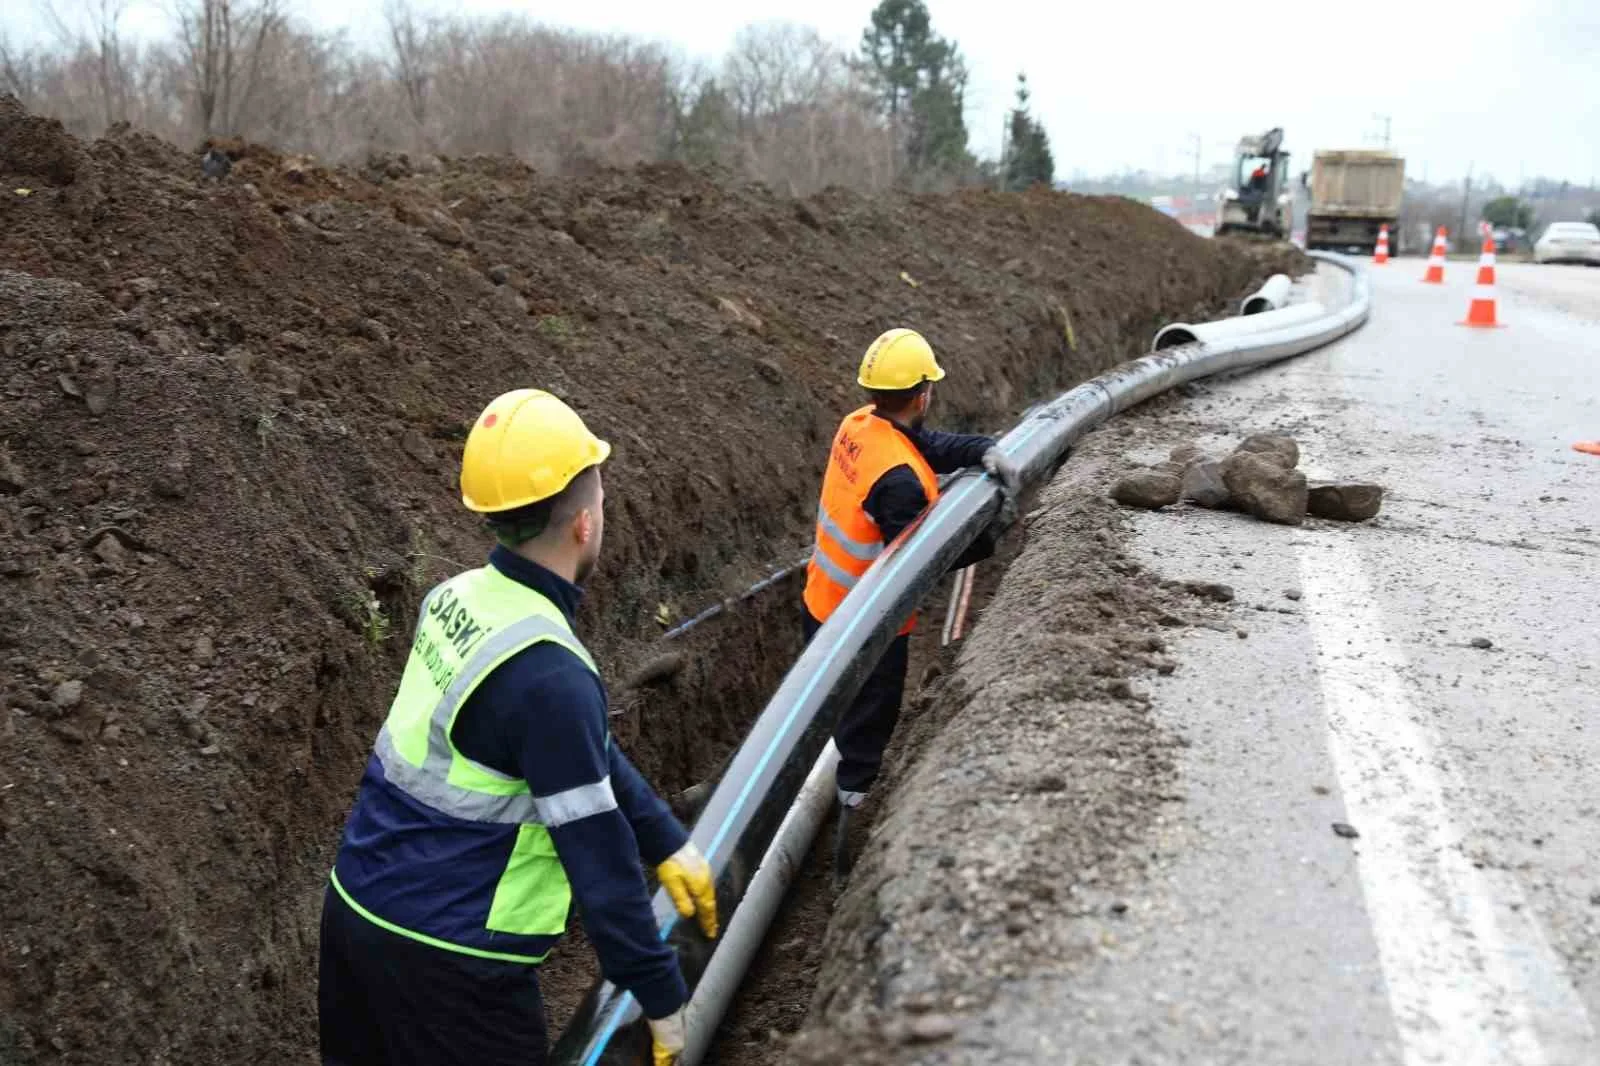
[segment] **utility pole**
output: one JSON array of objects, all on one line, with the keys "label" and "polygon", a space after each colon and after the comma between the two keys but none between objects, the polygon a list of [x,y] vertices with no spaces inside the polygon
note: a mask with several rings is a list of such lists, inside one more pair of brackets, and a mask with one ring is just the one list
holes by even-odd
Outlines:
[{"label": "utility pole", "polygon": [[1193,147],[1192,153],[1194,162],[1194,199],[1198,199],[1200,191],[1200,176],[1202,145],[1202,137],[1196,133],[1190,133],[1189,138]]},{"label": "utility pole", "polygon": [[1472,173],[1475,163],[1469,163],[1468,171],[1464,181],[1463,196],[1460,219],[1460,227],[1458,231],[1458,242],[1467,238],[1467,223],[1468,209],[1472,180]]},{"label": "utility pole", "polygon": [[1011,114],[1007,112],[1002,121],[1002,132],[1000,158],[997,170],[997,191],[1005,191],[1007,187],[1007,174],[1008,154],[1010,138],[1010,130]]},{"label": "utility pole", "polygon": [[1390,149],[1391,139],[1392,116],[1384,114],[1373,113],[1372,117],[1382,123],[1383,132],[1381,137],[1382,147],[1386,150]]}]

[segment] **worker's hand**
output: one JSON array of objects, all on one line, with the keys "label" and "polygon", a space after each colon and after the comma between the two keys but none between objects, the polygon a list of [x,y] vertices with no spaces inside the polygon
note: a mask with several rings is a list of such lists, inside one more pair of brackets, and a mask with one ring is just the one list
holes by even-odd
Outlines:
[{"label": "worker's hand", "polygon": [[1021,490],[1020,471],[1013,460],[997,446],[989,448],[982,456],[981,461],[984,470],[1001,483],[1003,493],[1014,502]]},{"label": "worker's hand", "polygon": [[686,1040],[685,1009],[681,1008],[664,1019],[647,1019],[652,1035],[653,1066],[676,1066],[685,1047]]},{"label": "worker's hand", "polygon": [[708,938],[714,939],[718,932],[717,908],[714,883],[708,862],[691,841],[657,867],[657,875],[682,917],[697,916],[701,929]]}]

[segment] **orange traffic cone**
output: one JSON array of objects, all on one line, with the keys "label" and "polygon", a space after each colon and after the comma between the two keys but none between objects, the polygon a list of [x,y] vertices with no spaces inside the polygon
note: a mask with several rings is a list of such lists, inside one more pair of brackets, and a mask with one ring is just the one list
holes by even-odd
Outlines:
[{"label": "orange traffic cone", "polygon": [[1385,265],[1390,261],[1389,247],[1389,238],[1387,225],[1381,225],[1373,260],[1374,265]]},{"label": "orange traffic cone", "polygon": [[1446,228],[1441,226],[1437,230],[1423,282],[1434,284],[1442,284],[1444,280],[1444,272],[1446,249]]},{"label": "orange traffic cone", "polygon": [[1600,456],[1600,441],[1583,441],[1572,444],[1573,449],[1583,453]]},{"label": "orange traffic cone", "polygon": [[1501,325],[1496,320],[1496,300],[1494,291],[1495,277],[1495,246],[1492,234],[1484,237],[1475,289],[1466,319],[1458,324],[1466,326],[1485,328],[1495,328]]}]

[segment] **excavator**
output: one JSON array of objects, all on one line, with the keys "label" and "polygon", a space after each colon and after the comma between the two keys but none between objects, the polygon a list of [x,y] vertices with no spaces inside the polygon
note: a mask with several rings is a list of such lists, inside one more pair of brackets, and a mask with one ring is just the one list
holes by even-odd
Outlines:
[{"label": "excavator", "polygon": [[1242,137],[1238,144],[1232,185],[1224,189],[1219,196],[1215,235],[1220,236],[1232,234],[1256,235],[1282,239],[1291,231],[1293,194],[1288,190],[1289,153],[1282,151],[1283,128],[1274,128],[1261,135]]}]

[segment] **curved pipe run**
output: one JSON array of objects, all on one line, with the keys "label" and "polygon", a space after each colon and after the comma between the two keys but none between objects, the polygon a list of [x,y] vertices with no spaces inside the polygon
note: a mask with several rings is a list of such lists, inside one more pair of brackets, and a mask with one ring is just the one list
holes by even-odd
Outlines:
[{"label": "curved pipe run", "polygon": [[[837,710],[852,698],[899,628],[1000,509],[1000,490],[992,479],[975,471],[956,476],[936,503],[879,558],[803,651],[739,747],[696,822],[691,836],[711,863],[727,939],[707,944],[691,920],[681,920],[665,892],[657,892],[653,905],[662,937],[676,946],[692,996],[688,1017],[690,1046],[700,1055],[709,1044],[727,1003],[789,882],[796,857],[804,856],[832,801],[829,733]],[[1363,325],[1369,313],[1369,288],[1363,269],[1335,255],[1313,255],[1355,275],[1349,304],[1312,320],[1276,325],[1248,334],[1174,347],[1127,362],[1036,409],[999,442],[1031,485],[1051,475],[1078,438],[1114,414],[1196,378],[1260,366],[1325,345]],[[649,1035],[635,1000],[607,982],[592,989],[551,1052],[554,1066],[633,1065],[648,1056]]]},{"label": "curved pipe run", "polygon": [[1282,308],[1287,304],[1292,285],[1290,278],[1284,274],[1271,275],[1257,292],[1248,297],[1242,302],[1240,314],[1247,316]]},{"label": "curved pipe run", "polygon": [[1314,321],[1326,315],[1328,310],[1320,303],[1309,302],[1296,304],[1277,310],[1266,311],[1197,324],[1177,323],[1163,327],[1156,335],[1151,350],[1158,351],[1198,343],[1213,345]]}]

